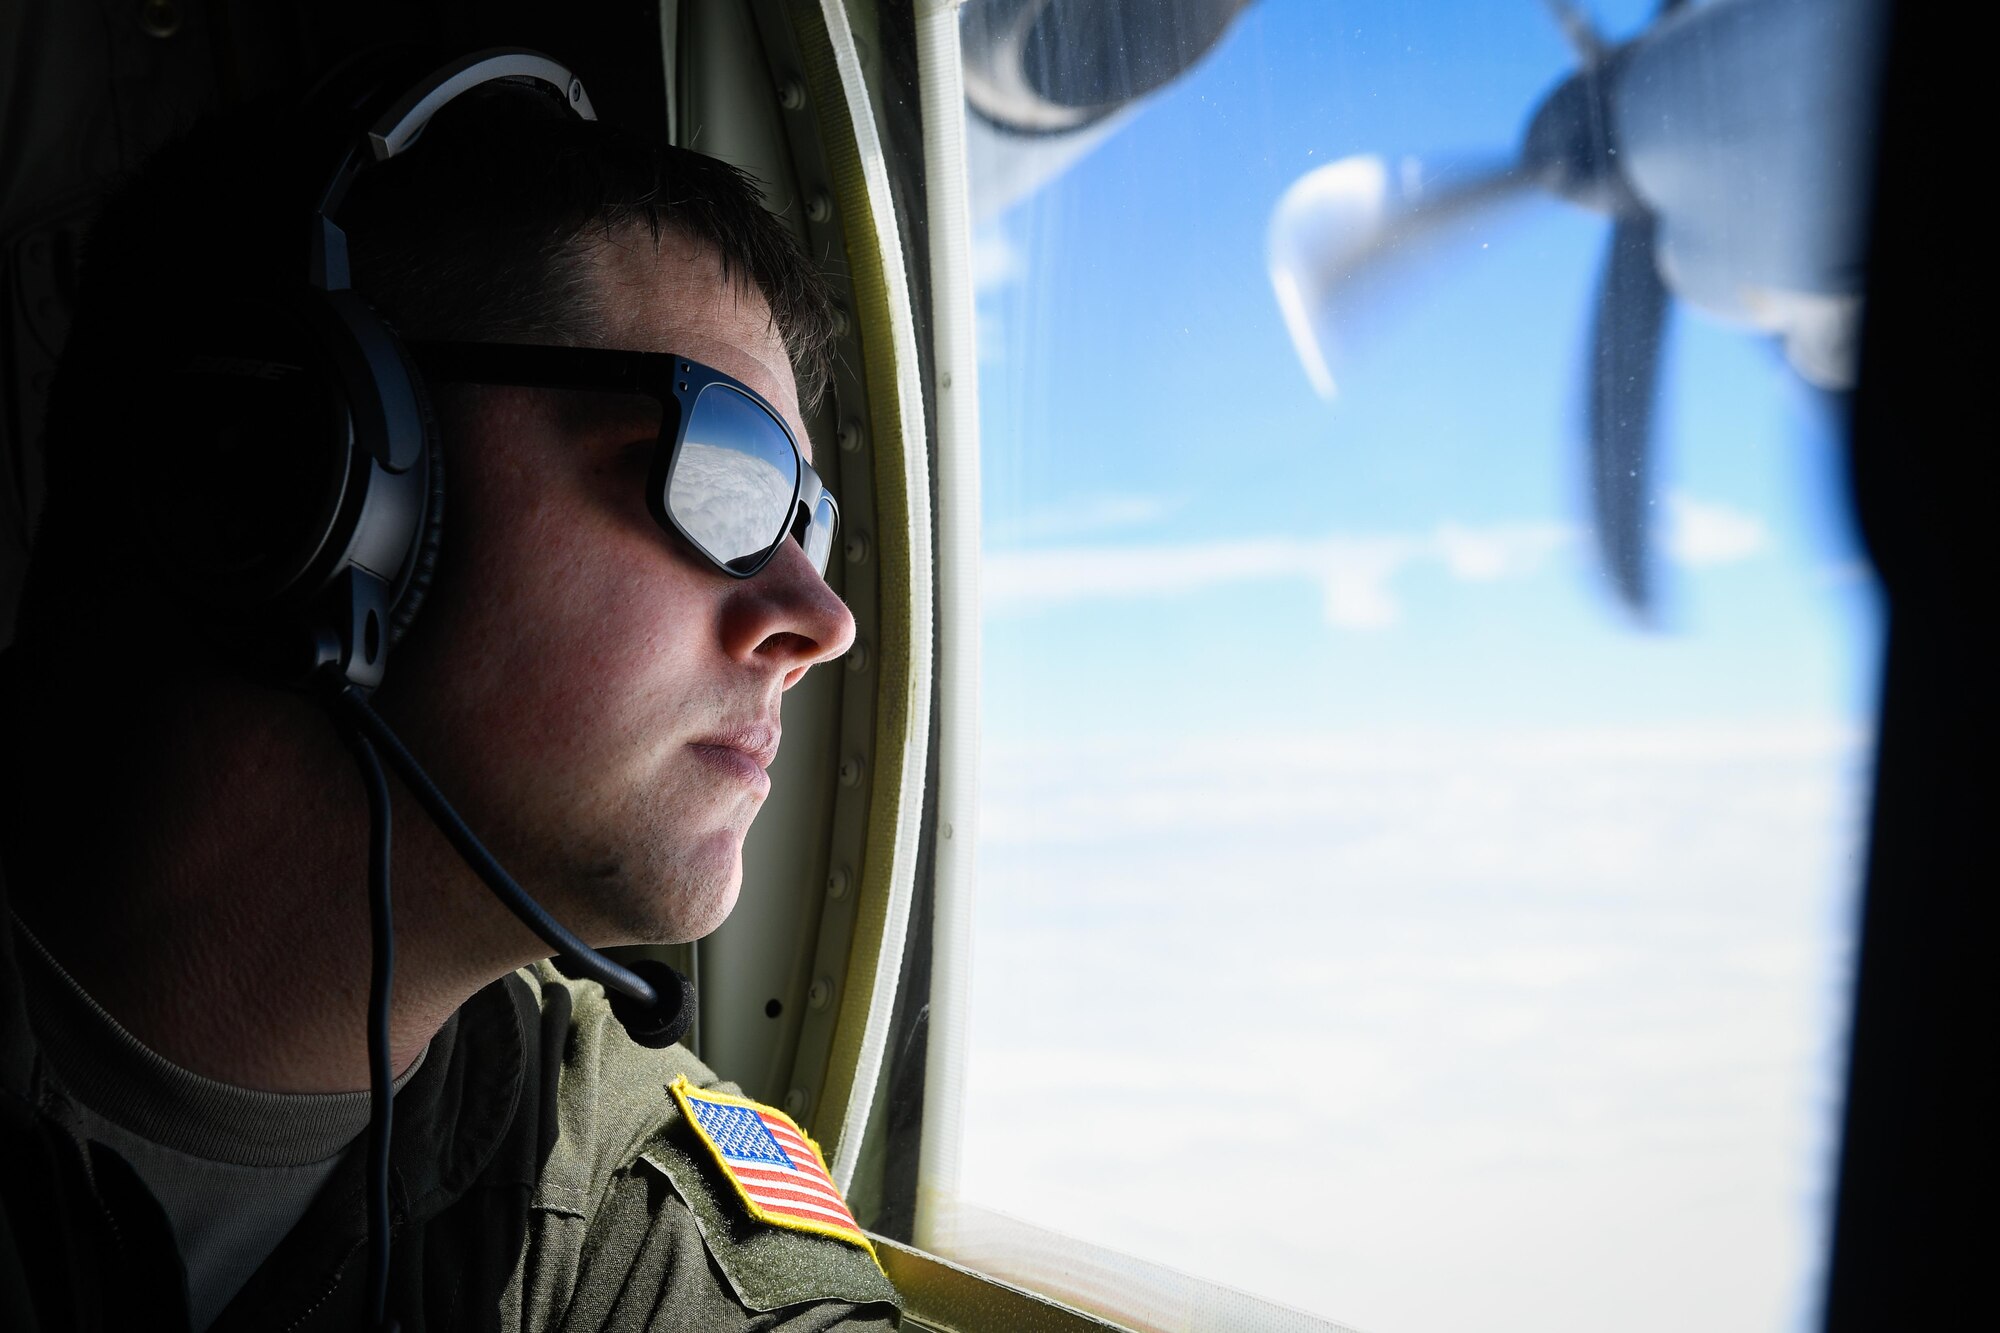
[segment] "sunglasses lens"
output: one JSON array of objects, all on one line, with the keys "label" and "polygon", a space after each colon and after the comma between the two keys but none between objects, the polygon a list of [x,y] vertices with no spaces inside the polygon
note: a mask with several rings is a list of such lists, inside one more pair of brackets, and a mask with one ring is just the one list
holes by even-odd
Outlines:
[{"label": "sunglasses lens", "polygon": [[822,495],[815,506],[809,526],[803,538],[803,545],[808,560],[819,574],[824,576],[830,555],[837,524],[837,510],[831,496]]},{"label": "sunglasses lens", "polygon": [[739,571],[751,568],[786,534],[799,479],[799,457],[789,437],[766,409],[739,391],[713,383],[701,391],[695,403],[667,486],[667,508],[686,535],[717,563]]}]

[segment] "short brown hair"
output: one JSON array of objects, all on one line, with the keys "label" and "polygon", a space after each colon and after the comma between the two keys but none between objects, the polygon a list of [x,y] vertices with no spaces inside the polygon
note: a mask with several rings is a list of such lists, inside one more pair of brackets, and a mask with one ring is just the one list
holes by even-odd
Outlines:
[{"label": "short brown hair", "polygon": [[590,239],[642,227],[657,241],[663,229],[674,229],[715,249],[727,276],[762,293],[793,363],[801,405],[809,412],[828,384],[828,352],[834,336],[833,306],[825,283],[787,231],[762,207],[754,178],[729,164],[578,118],[511,88],[473,95],[425,131],[425,141],[405,158],[364,174],[341,218],[352,234],[356,286],[391,322],[414,337],[581,343],[596,333],[585,278]]}]

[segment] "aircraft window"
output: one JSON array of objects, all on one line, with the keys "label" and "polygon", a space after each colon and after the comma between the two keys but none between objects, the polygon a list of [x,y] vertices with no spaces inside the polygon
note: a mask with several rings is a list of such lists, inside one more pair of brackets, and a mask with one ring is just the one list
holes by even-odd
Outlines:
[{"label": "aircraft window", "polygon": [[968,6],[964,28],[978,297],[984,498],[980,840],[957,1180],[933,1180],[932,1248],[1091,1305],[1090,1283],[1063,1277],[1091,1246],[1368,1330],[1802,1329],[1815,1321],[1828,1234],[1882,615],[1846,501],[1842,388],[1851,381],[1876,6],[1862,0],[1500,5],[1185,3],[1180,43],[1102,42],[1151,62],[1217,37],[1184,74],[1128,66],[1036,73],[1060,54],[1029,31],[1025,78],[992,77],[993,24],[1033,5]]}]

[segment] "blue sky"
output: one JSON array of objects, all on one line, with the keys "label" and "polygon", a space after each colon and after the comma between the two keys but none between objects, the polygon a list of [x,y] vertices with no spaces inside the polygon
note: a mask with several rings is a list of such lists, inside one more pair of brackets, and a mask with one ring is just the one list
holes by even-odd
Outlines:
[{"label": "blue sky", "polygon": [[[1838,401],[1800,382],[1770,342],[1681,309],[1671,322],[1657,435],[1657,625],[1641,629],[1611,599],[1584,526],[1578,378],[1606,223],[1545,199],[1484,218],[1343,322],[1338,397],[1317,395],[1288,337],[1266,268],[1266,230],[1287,186],[1323,163],[1368,151],[1440,164],[1505,154],[1571,57],[1541,5],[1259,2],[1210,58],[1064,173],[978,230],[985,547],[982,826],[963,1182],[970,1201],[1374,1330],[1807,1327],[1824,1228],[1880,634],[1878,596],[1846,514]],[[1332,1210],[1257,1197],[1256,1172],[1276,1154]],[[1222,1139],[1191,1066],[1250,1108]],[[1157,996],[1195,977],[1209,1007],[1168,1021]],[[1205,1208],[1251,1209],[1264,1221],[1225,1237],[1198,1222]],[[1141,1123],[1139,1144],[1075,1138],[1066,1126]],[[1210,1162],[1198,1206],[1160,1160]],[[1611,33],[1629,32],[1651,5],[1599,5]],[[1661,1291],[1661,1264],[1698,1276]]]}]

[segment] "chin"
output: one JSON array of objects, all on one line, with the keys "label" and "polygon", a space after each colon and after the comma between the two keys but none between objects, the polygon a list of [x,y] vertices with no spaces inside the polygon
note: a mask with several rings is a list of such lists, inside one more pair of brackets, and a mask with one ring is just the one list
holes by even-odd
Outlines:
[{"label": "chin", "polygon": [[676,942],[689,941],[705,937],[719,928],[733,911],[740,892],[740,867],[739,872],[725,887],[708,898],[704,904],[708,909],[705,915],[698,920],[692,919],[685,922]]},{"label": "chin", "polygon": [[681,856],[669,859],[652,856],[644,859],[651,864],[635,875],[628,868],[593,877],[594,882],[583,887],[588,915],[595,915],[603,925],[605,941],[620,944],[668,944],[688,942],[709,935],[721,925],[736,905],[742,881],[741,835],[726,831],[715,836],[706,847],[685,849]]},{"label": "chin", "polygon": [[701,939],[719,928],[732,912],[739,897],[743,876],[742,833],[727,829],[714,835],[689,861],[678,881],[667,891],[672,908],[674,943]]}]

